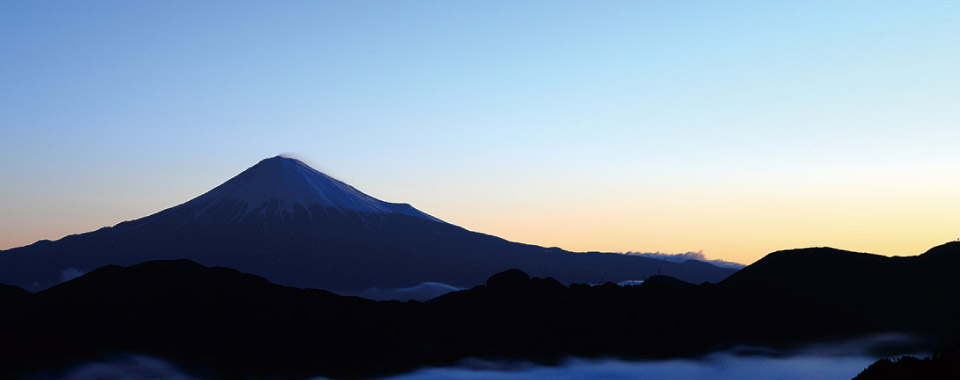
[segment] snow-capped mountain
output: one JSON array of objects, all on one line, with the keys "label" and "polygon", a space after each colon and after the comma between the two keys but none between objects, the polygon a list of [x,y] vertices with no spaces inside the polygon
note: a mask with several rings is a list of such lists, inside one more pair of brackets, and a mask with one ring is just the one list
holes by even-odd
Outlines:
[{"label": "snow-capped mountain", "polygon": [[223,266],[258,275],[278,284],[343,291],[410,287],[430,281],[465,288],[483,283],[491,275],[513,267],[538,277],[553,277],[565,283],[593,283],[609,281],[641,280],[657,272],[695,283],[722,280],[734,270],[697,262],[673,263],[661,260],[619,254],[579,253],[510,242],[497,237],[469,231],[442,221],[407,205],[381,201],[291,158],[273,157],[262,161],[197,198],[146,217],[54,241],[44,241],[0,252],[0,282],[35,291],[66,281],[105,265],[130,265],[153,260],[188,259],[209,266]]},{"label": "snow-capped mountain", "polygon": [[348,185],[310,167],[297,159],[279,156],[266,159],[206,193],[178,207],[198,209],[201,213],[206,210],[227,204],[239,205],[243,212],[236,217],[241,218],[251,213],[292,214],[299,210],[308,212],[316,206],[329,209],[375,214],[399,214],[412,216],[432,221],[441,221],[406,204],[388,203],[372,197]]}]

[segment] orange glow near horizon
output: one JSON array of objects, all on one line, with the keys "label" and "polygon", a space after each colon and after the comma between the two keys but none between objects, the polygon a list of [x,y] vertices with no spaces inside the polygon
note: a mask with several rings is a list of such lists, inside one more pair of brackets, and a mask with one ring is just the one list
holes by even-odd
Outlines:
[{"label": "orange glow near horizon", "polygon": [[567,2],[546,8],[534,2],[453,1],[432,3],[307,1],[281,6],[268,1],[238,4],[228,12],[205,2],[6,2],[0,6],[0,63],[0,250],[55,239],[143,217],[199,196],[266,157],[291,155],[379,200],[403,203],[458,226],[514,241],[579,251],[658,251],[672,253],[702,250],[708,258],[750,263],[777,249],[818,246],[889,255],[914,255],[960,236],[960,148],[960,48],[960,2],[713,2],[644,1]]},{"label": "orange glow near horizon", "polygon": [[[937,187],[922,179],[932,176],[936,168],[897,172],[897,176],[856,175],[840,172],[798,177],[787,174],[768,177],[766,182],[746,186],[736,180],[716,178],[712,186],[668,186],[649,188],[625,185],[598,187],[586,182],[560,186],[547,182],[528,182],[515,189],[492,189],[475,186],[446,189],[440,186],[425,197],[421,187],[398,188],[384,198],[391,200],[409,199],[414,206],[455,225],[518,242],[577,251],[624,252],[628,251],[677,253],[702,250],[708,258],[749,264],[771,252],[785,249],[820,246],[887,255],[917,255],[932,247],[956,239],[960,229],[960,202],[946,202],[960,186],[960,180],[948,177],[937,178]],[[176,202],[153,197],[146,205],[141,197],[128,195],[83,202],[71,199],[42,203],[47,206],[23,205],[17,225],[3,225],[0,246],[5,249],[30,244],[43,238],[52,240],[145,216],[189,199],[187,188]],[[44,219],[44,215],[58,215],[54,218]]]},{"label": "orange glow near horizon", "polygon": [[473,230],[492,234],[514,241],[547,246],[557,246],[571,251],[647,252],[658,251],[672,253],[703,250],[707,257],[749,264],[769,253],[784,249],[825,246],[854,251],[894,256],[918,255],[934,246],[956,239],[960,233],[960,202],[945,202],[960,185],[956,179],[949,180],[951,186],[930,187],[919,181],[869,181],[861,179],[822,178],[820,183],[805,183],[796,179],[777,184],[744,189],[732,184],[707,188],[690,188],[667,192],[651,191],[630,193],[626,190],[611,192],[605,197],[594,197],[590,203],[574,203],[570,195],[532,202],[527,199],[462,209],[462,215],[452,215],[446,220]]}]

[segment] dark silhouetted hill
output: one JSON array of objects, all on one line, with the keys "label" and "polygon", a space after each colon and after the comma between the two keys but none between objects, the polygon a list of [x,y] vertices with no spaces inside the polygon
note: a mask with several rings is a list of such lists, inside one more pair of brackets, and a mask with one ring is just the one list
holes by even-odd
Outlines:
[{"label": "dark silhouetted hill", "polygon": [[952,276],[960,246],[952,243],[917,257],[891,258],[825,249],[776,252],[721,283],[695,285],[664,276],[653,276],[639,286],[621,287],[611,283],[595,286],[576,284],[568,286],[552,278],[536,278],[516,269],[498,273],[480,285],[425,302],[380,302],[273,284],[260,277],[224,268],[209,268],[187,260],[149,262],[128,267],[107,266],[39,293],[1,297],[4,323],[0,323],[0,372],[9,376],[48,371],[119,352],[145,354],[172,360],[189,370],[217,378],[361,377],[396,373],[428,365],[448,365],[468,357],[515,358],[550,364],[568,356],[602,356],[659,358],[701,354],[720,347],[744,343],[780,346],[880,332],[901,332],[931,339],[927,350],[942,340],[957,340],[959,279]]},{"label": "dark silhouetted hill", "polygon": [[758,325],[767,325],[773,331],[777,327],[767,322],[772,313],[785,314],[798,331],[836,330],[837,333],[885,329],[906,329],[926,325],[937,331],[949,329],[956,334],[956,317],[960,312],[960,243],[952,242],[934,248],[920,256],[906,257],[889,257],[824,248],[803,249],[775,252],[734,274],[717,285],[720,291],[731,296],[731,302],[749,311]]},{"label": "dark silhouetted hill", "polygon": [[904,379],[917,380],[943,380],[960,379],[960,349],[956,345],[945,350],[938,352],[931,357],[921,359],[911,356],[904,356],[893,359],[882,359],[872,364],[852,380],[900,380]]},{"label": "dark silhouetted hill", "polygon": [[14,300],[28,296],[30,293],[18,287],[9,285],[0,284],[0,302],[10,300]]}]

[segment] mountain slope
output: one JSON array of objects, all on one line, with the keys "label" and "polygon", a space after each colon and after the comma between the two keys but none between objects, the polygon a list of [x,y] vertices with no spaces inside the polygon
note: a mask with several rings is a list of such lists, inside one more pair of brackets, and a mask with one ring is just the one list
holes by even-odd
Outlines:
[{"label": "mountain slope", "polygon": [[904,257],[889,257],[865,253],[859,253],[827,248],[809,248],[774,252],[723,280],[718,286],[734,288],[756,288],[762,285],[764,289],[776,289],[793,293],[812,292],[828,292],[839,287],[851,291],[881,288],[892,290],[921,284],[934,288],[938,286],[947,288],[960,281],[960,242],[950,242],[933,248],[918,256]]},{"label": "mountain slope", "polygon": [[775,252],[734,274],[715,286],[719,291],[728,296],[729,303],[747,312],[736,321],[727,316],[721,316],[720,322],[752,324],[751,329],[764,325],[768,330],[767,337],[783,333],[781,323],[789,320],[795,332],[833,331],[845,333],[905,329],[947,331],[954,336],[960,327],[956,322],[960,314],[960,242],[951,242],[932,249],[918,256],[890,257],[825,248],[814,248]]},{"label": "mountain slope", "polygon": [[576,253],[510,242],[445,223],[406,204],[382,202],[290,158],[276,157],[265,160],[199,197],[150,216],[53,242],[45,241],[0,252],[0,282],[36,291],[105,265],[129,265],[152,260],[190,259],[204,265],[226,267],[259,275],[279,284],[335,290],[411,287],[424,282],[438,282],[467,288],[481,283],[490,275],[511,268],[519,268],[536,276],[553,277],[565,283],[635,280],[659,273],[696,283],[706,281],[717,282],[734,271],[697,262],[675,263],[616,254]]}]

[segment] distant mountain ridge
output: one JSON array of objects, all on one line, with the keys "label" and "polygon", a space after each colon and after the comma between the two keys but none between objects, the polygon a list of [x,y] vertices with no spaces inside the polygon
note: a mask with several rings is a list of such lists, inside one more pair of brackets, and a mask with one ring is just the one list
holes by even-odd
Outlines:
[{"label": "distant mountain ridge", "polygon": [[747,288],[759,283],[770,284],[779,284],[787,290],[794,291],[803,291],[841,283],[846,284],[855,289],[857,284],[884,281],[894,287],[907,283],[915,283],[922,282],[932,284],[960,282],[960,242],[949,242],[933,248],[918,256],[895,256],[891,257],[873,254],[847,251],[827,247],[786,250],[774,252],[732,275],[719,284],[723,286]]},{"label": "distant mountain ridge", "polygon": [[427,282],[437,282],[464,289],[481,283],[492,274],[515,267],[537,276],[558,278],[562,283],[637,280],[660,273],[696,283],[705,281],[718,282],[735,270],[697,262],[673,263],[660,260],[607,253],[578,253],[511,242],[449,224],[406,204],[384,202],[317,171],[295,159],[278,156],[260,162],[213,189],[189,201],[145,217],[54,241],[44,241],[0,252],[0,283],[15,285],[35,292],[105,265],[131,265],[147,261],[187,259],[206,265],[231,268],[265,277],[271,281],[290,286],[336,290],[391,289],[412,287]]}]

